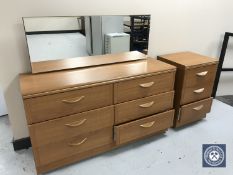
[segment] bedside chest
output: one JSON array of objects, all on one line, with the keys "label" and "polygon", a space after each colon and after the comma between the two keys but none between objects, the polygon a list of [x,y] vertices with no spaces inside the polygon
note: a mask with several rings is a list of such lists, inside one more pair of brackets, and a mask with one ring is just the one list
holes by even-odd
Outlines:
[{"label": "bedside chest", "polygon": [[[174,86],[176,67],[166,63],[150,58],[145,59],[107,65],[103,65],[79,69],[66,70],[54,72],[38,74],[24,74],[20,76],[20,85],[22,93],[35,162],[38,173],[43,173],[115,148],[127,143],[152,135],[164,132],[173,125],[174,112],[173,108],[174,92]],[[108,55],[110,60],[112,55]]]},{"label": "bedside chest", "polygon": [[177,70],[175,84],[175,97],[174,104],[175,110],[174,127],[177,127],[185,125],[201,119],[206,116],[206,113],[210,112],[212,101],[211,95],[215,77],[218,61],[215,59],[200,55],[195,53],[189,52],[180,52],[182,53],[177,53],[158,56],[158,60],[171,64],[177,67]]}]

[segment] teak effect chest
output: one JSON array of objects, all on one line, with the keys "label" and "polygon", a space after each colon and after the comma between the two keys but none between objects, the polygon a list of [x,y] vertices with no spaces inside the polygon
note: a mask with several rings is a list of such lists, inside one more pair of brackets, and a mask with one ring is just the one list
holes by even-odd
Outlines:
[{"label": "teak effect chest", "polygon": [[[81,160],[112,149],[130,142],[152,135],[164,132],[173,125],[173,119],[174,113],[173,106],[175,73],[176,67],[154,59],[146,58],[134,61],[77,69],[38,74],[24,74],[20,76],[20,83],[27,119],[37,172],[40,173],[46,172],[73,162]],[[108,58],[111,59],[111,54]]]},{"label": "teak effect chest", "polygon": [[210,112],[212,101],[211,96],[217,67],[218,61],[215,59],[200,55],[195,53],[189,52],[182,52],[180,53],[170,54],[166,55],[158,56],[158,60],[160,60],[175,66],[177,67],[176,77],[175,84],[175,99],[174,103],[175,111],[174,127],[178,127],[201,119],[205,117],[206,113]]},{"label": "teak effect chest", "polygon": [[[138,54],[138,60],[133,52],[126,53],[132,61],[118,57],[117,60],[126,60],[119,63],[105,65],[46,73],[36,74],[22,74],[20,77],[20,83],[34,156],[37,172],[42,173],[95,155],[152,135],[165,132],[170,127],[177,127],[185,125],[201,119],[210,111],[212,100],[211,95],[217,64],[218,62],[214,59],[189,52],[185,52],[160,56],[157,60]],[[109,59],[116,59],[116,55],[108,55]],[[107,57],[104,57],[105,63]]]}]

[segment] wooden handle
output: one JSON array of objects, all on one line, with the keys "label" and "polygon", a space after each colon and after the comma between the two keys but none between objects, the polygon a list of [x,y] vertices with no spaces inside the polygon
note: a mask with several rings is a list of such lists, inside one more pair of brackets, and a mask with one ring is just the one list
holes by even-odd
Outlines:
[{"label": "wooden handle", "polygon": [[192,92],[199,94],[203,92],[204,90],[204,88],[202,88],[200,89],[195,90]]},{"label": "wooden handle", "polygon": [[202,72],[196,73],[196,75],[202,77],[206,75],[207,75],[208,71],[204,71]]},{"label": "wooden handle", "polygon": [[70,143],[69,146],[79,146],[87,141],[87,138],[84,138],[81,142],[75,143]]},{"label": "wooden handle", "polygon": [[139,105],[140,107],[145,108],[151,107],[154,103],[154,101],[149,102],[144,104]]},{"label": "wooden handle", "polygon": [[67,99],[63,100],[62,101],[62,102],[72,104],[72,103],[76,103],[82,100],[85,96],[80,96],[82,97],[78,97],[73,99],[65,100]]},{"label": "wooden handle", "polygon": [[140,126],[144,128],[149,128],[153,126],[155,122],[156,121],[151,121],[153,122],[149,122],[141,125]]},{"label": "wooden handle", "polygon": [[204,106],[205,105],[202,105],[198,106],[194,108],[193,109],[197,111],[201,110]]},{"label": "wooden handle", "polygon": [[67,124],[65,124],[65,126],[72,127],[76,127],[81,125],[88,119],[82,119],[84,120],[77,121]]},{"label": "wooden handle", "polygon": [[140,84],[140,87],[146,88],[150,87],[155,83],[153,82],[147,82],[149,83]]}]

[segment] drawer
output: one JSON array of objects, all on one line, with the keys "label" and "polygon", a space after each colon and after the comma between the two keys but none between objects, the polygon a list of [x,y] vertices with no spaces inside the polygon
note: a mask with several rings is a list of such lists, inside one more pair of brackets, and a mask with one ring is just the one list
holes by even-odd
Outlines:
[{"label": "drawer", "polygon": [[88,151],[90,151],[95,148],[112,143],[113,141],[113,129],[114,128],[110,127],[108,128],[104,128],[104,129],[82,135],[79,136],[66,139],[59,142],[53,143],[40,147],[34,148],[33,146],[33,152],[36,159],[35,161],[36,161],[37,166],[48,164],[52,162],[58,161],[70,156]]},{"label": "drawer", "polygon": [[165,130],[173,125],[174,110],[169,110],[171,111],[168,111],[161,113],[148,117],[131,122],[127,123],[117,126],[114,127],[114,140],[115,140],[117,144],[122,144],[131,141],[147,136],[160,131]]},{"label": "drawer", "polygon": [[114,106],[109,106],[111,107],[107,107],[77,114],[71,115],[69,116],[40,123],[29,125],[30,136],[32,143],[33,147],[37,147],[51,143],[52,143],[63,140],[67,138],[73,137],[104,128],[113,126],[114,120]]},{"label": "drawer", "polygon": [[114,98],[115,103],[119,103],[127,101],[145,97],[165,92],[172,91],[174,87],[175,72],[166,72],[168,73],[157,74],[159,75],[150,76],[142,78],[138,78],[133,80],[119,82],[114,84]]},{"label": "drawer", "polygon": [[207,84],[212,85],[214,82],[215,77],[216,73],[217,65],[215,64],[211,64],[213,65],[209,65],[195,68],[189,69],[185,71],[185,76],[184,87],[193,87],[202,85]]},{"label": "drawer", "polygon": [[173,106],[174,91],[172,91],[170,92],[163,93],[161,94],[152,96],[132,101],[119,104],[116,105],[115,110],[115,124],[118,124],[137,119],[143,117],[155,114],[156,113],[171,109]]},{"label": "drawer", "polygon": [[214,85],[207,85],[209,84],[205,85],[206,84],[202,85],[201,85],[197,87],[193,87],[185,88],[183,91],[181,99],[181,105],[182,105],[193,102],[204,99],[210,97],[212,92],[213,86]]},{"label": "drawer", "polygon": [[40,122],[52,119],[85,111],[98,108],[107,106],[113,104],[113,85],[105,85],[103,86],[98,86],[90,88],[83,89],[77,90],[61,93],[45,96],[27,99],[24,100],[25,108],[28,121],[29,124]]},{"label": "drawer", "polygon": [[180,125],[192,122],[200,119],[204,117],[205,117],[206,113],[209,113],[211,109],[212,102],[212,98],[209,98],[196,102],[186,105],[182,106],[180,109],[180,116],[178,118],[177,125]]}]

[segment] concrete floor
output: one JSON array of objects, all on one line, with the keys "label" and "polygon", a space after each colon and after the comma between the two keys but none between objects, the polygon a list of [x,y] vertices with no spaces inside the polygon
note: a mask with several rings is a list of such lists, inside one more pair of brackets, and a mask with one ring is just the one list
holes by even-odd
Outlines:
[{"label": "concrete floor", "polygon": [[[170,129],[165,135],[150,138],[97,156],[46,174],[48,175],[101,175],[105,174],[110,175],[153,175],[157,174],[166,175],[221,175],[233,175],[233,169],[233,107],[216,100],[214,100],[211,113],[208,114],[207,118],[197,123],[187,127],[177,130]],[[9,125],[8,117],[0,117],[0,175],[31,175],[36,173],[31,149],[14,152],[11,144],[12,138],[12,134]],[[202,168],[202,144],[206,143],[217,143],[226,144],[227,150],[226,156],[227,158],[227,168]]]},{"label": "concrete floor", "polygon": [[233,95],[226,95],[224,96],[217,96],[216,99],[225,103],[229,105],[233,106]]}]

